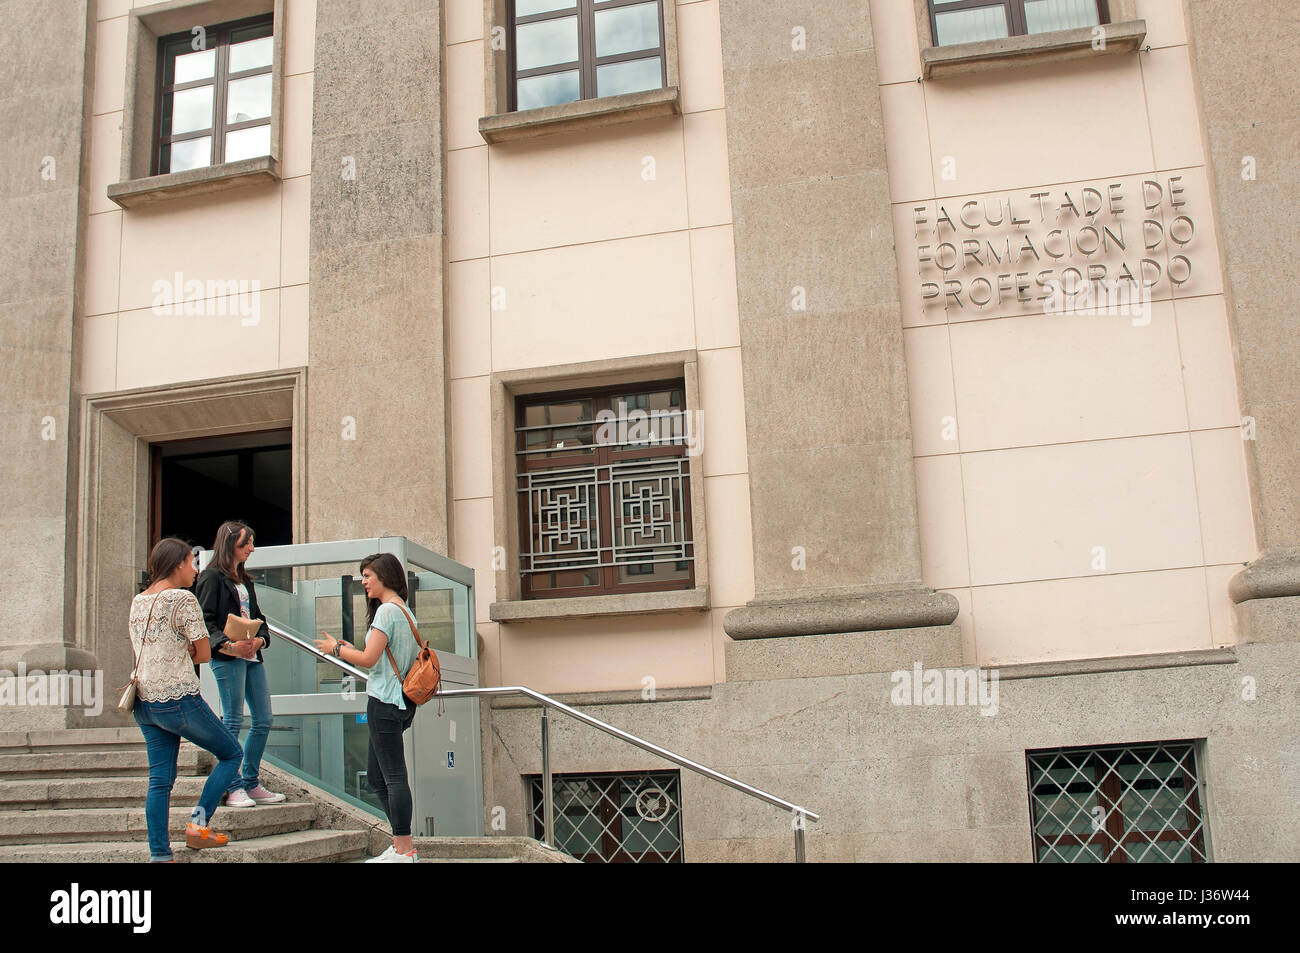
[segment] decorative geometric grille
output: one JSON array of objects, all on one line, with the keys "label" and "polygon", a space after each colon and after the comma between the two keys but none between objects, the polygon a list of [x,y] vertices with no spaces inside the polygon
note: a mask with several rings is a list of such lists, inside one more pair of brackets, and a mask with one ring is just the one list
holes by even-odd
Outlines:
[{"label": "decorative geometric grille", "polygon": [[[689,458],[664,458],[520,473],[520,493],[525,493],[532,546],[521,554],[521,572],[534,573],[635,564],[693,561],[693,546],[684,503],[689,492]],[[607,524],[610,545],[602,546],[602,526]],[[601,507],[602,490],[608,506]]]},{"label": "decorative geometric grille", "polygon": [[1207,862],[1206,823],[1202,813],[1194,742],[1183,741],[1085,749],[1060,749],[1026,752],[1036,862],[1177,862]]},{"label": "decorative geometric grille", "polygon": [[[678,771],[611,775],[589,774],[552,774],[556,847],[583,862],[628,863],[683,863]],[[542,779],[534,775],[529,778],[534,837],[541,839],[544,835]]]}]

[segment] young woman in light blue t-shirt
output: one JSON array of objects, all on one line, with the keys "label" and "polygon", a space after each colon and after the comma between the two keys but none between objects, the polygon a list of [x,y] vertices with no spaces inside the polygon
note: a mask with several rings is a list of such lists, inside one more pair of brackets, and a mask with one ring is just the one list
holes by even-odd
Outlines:
[{"label": "young woman in light blue t-shirt", "polygon": [[318,649],[368,671],[367,692],[367,722],[369,730],[368,782],[383,804],[393,832],[393,845],[386,852],[367,862],[412,863],[418,859],[411,837],[412,799],[404,757],[403,734],[415,718],[416,706],[402,694],[402,681],[418,656],[418,646],[408,617],[406,573],[397,557],[385,553],[366,557],[359,566],[367,598],[367,633],[364,651],[334,639],[322,630],[324,638],[315,640]]}]

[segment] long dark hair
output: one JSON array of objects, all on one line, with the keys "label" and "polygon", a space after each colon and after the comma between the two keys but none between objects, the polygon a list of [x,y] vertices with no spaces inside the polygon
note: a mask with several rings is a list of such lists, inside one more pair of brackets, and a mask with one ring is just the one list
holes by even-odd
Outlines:
[{"label": "long dark hair", "polygon": [[213,546],[213,564],[217,566],[219,571],[231,579],[249,586],[252,582],[245,569],[244,563],[235,563],[235,550],[238,545],[254,541],[254,533],[250,527],[239,521],[228,521],[219,526]]},{"label": "long dark hair", "polygon": [[[407,583],[404,570],[398,558],[388,552],[365,557],[360,564],[360,572],[364,573],[368,567],[385,587],[393,591],[406,603],[408,595]],[[378,598],[367,598],[367,632],[373,625],[374,617],[381,602]]]},{"label": "long dark hair", "polygon": [[149,580],[142,590],[147,588],[168,577],[187,559],[193,557],[193,549],[187,542],[175,537],[162,538],[153,548],[148,559],[148,572]]}]

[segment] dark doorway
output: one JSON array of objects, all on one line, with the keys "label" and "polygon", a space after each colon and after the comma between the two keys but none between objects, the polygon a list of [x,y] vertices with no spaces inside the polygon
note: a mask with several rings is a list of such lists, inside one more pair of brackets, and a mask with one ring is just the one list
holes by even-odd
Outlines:
[{"label": "dark doorway", "polygon": [[253,528],[258,546],[292,544],[291,430],[277,430],[152,445],[150,525],[150,548],[163,537],[175,536],[208,550],[212,545],[219,525],[226,520],[240,520]]}]

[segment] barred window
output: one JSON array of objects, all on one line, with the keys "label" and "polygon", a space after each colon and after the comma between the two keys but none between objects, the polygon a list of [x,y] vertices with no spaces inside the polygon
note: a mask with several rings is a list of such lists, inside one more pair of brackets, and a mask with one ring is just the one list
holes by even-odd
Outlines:
[{"label": "barred window", "polygon": [[930,0],[932,34],[935,46],[980,41],[1010,36],[1031,34],[1091,26],[1109,22],[1108,0]]},{"label": "barred window", "polygon": [[667,84],[663,16],[660,0],[512,0],[509,51],[510,77],[509,110],[526,110],[575,101],[661,88]]},{"label": "barred window", "polygon": [[[680,777],[678,771],[629,774],[552,774],[556,847],[573,857],[589,863],[683,863],[681,824]],[[540,840],[545,836],[541,776],[530,776],[529,783],[533,836]]]},{"label": "barred window", "polygon": [[691,430],[682,379],[518,399],[516,445],[522,598],[545,598],[694,588],[694,552],[690,505]]},{"label": "barred window", "polygon": [[1202,809],[1196,746],[1192,740],[1094,748],[1067,748],[1026,752],[1036,862],[1126,863],[1206,863],[1207,828]]}]

